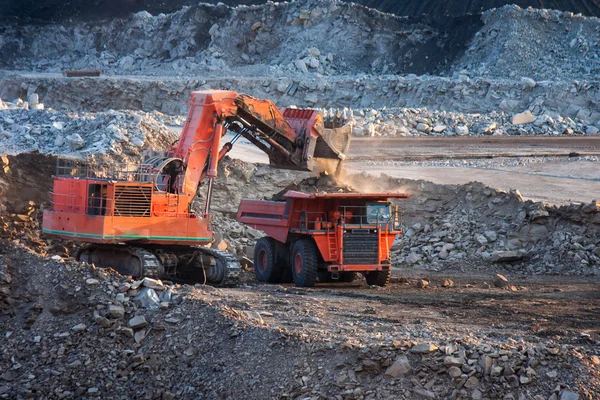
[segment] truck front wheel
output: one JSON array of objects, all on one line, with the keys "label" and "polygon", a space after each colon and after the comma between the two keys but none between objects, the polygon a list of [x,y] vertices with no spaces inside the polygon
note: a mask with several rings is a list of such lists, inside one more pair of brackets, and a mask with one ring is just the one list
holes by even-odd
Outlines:
[{"label": "truck front wheel", "polygon": [[318,265],[318,249],[312,240],[302,239],[296,242],[293,247],[291,260],[292,262],[292,274],[295,285],[299,287],[313,287],[317,279]]},{"label": "truck front wheel", "polygon": [[254,251],[254,267],[255,275],[258,281],[263,282],[276,283],[280,282],[282,273],[280,265],[277,262],[277,243],[274,238],[264,237],[257,241]]}]

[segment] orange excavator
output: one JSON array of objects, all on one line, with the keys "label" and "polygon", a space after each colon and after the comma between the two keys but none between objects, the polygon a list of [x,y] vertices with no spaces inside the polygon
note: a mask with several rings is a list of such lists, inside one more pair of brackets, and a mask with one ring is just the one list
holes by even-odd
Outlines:
[{"label": "orange excavator", "polygon": [[[238,260],[230,253],[206,247],[213,239],[210,209],[214,180],[217,176],[218,163],[241,136],[268,154],[271,166],[281,168],[311,171],[324,161],[340,165],[349,147],[351,128],[342,112],[323,112],[311,109],[277,108],[271,101],[258,99],[231,91],[197,91],[191,93],[188,115],[180,138],[175,145],[163,152],[147,157],[138,165],[101,164],[59,160],[51,194],[52,207],[43,214],[43,232],[54,237],[88,243],[77,252],[77,259],[105,267],[111,267],[124,274],[138,278],[143,276],[187,282],[206,282],[219,285],[233,285],[238,281],[240,266]],[[191,207],[200,183],[207,180],[203,212],[194,212]],[[233,133],[233,139],[221,145],[227,131]]]}]

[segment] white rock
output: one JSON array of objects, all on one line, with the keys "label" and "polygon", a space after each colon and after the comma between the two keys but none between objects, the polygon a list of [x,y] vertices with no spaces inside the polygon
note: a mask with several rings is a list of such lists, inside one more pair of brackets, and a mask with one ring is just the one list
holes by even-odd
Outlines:
[{"label": "white rock", "polygon": [[68,143],[71,150],[79,150],[85,147],[85,144],[83,139],[79,134],[75,133],[73,133],[73,134],[66,137]]},{"label": "white rock", "polygon": [[83,324],[79,324],[72,327],[71,329],[76,332],[80,332],[86,329],[86,325],[82,323]]},{"label": "white rock", "polygon": [[424,133],[430,132],[431,129],[430,126],[424,123],[421,122],[417,124],[417,130],[420,132],[426,132]]},{"label": "white rock", "polygon": [[294,64],[298,70],[304,73],[308,73],[308,68],[306,64],[303,60],[296,60]]},{"label": "white rock", "polygon": [[133,68],[135,61],[133,57],[129,56],[126,56],[121,59],[119,63],[121,68],[125,71],[129,72],[133,70]]},{"label": "white rock", "polygon": [[137,147],[142,147],[144,145],[144,141],[141,139],[137,137],[133,137],[130,141],[131,143],[132,144]]},{"label": "white rock", "polygon": [[209,35],[213,36],[218,30],[219,29],[219,25],[215,23],[210,27],[209,32],[208,30]]},{"label": "white rock", "polygon": [[533,88],[537,85],[535,80],[532,79],[527,77],[523,77],[521,78],[521,82],[525,87],[529,88]]},{"label": "white rock", "polygon": [[527,111],[515,115],[512,120],[512,124],[514,125],[518,125],[530,123],[534,122],[537,118],[530,112],[532,111],[527,110]]},{"label": "white rock", "polygon": [[467,126],[465,125],[459,125],[455,127],[455,131],[457,135],[462,136],[467,135],[469,134],[469,130]]},{"label": "white rock", "polygon": [[437,133],[439,133],[444,132],[447,128],[447,126],[445,125],[437,125],[433,127],[433,131]]}]

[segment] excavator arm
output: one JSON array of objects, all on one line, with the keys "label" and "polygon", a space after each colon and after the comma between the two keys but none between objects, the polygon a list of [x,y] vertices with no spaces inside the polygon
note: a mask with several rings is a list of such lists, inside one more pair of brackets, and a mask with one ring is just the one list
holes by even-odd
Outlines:
[{"label": "excavator arm", "polygon": [[[183,183],[183,192],[194,195],[198,185],[205,177],[209,177],[209,194],[212,186],[212,179],[216,177],[218,161],[231,149],[234,142],[240,137],[244,137],[268,155],[271,165],[280,168],[312,171],[320,160],[334,160],[336,165],[345,159],[350,143],[351,128],[343,114],[331,112],[326,115],[317,110],[307,109],[278,109],[271,101],[258,99],[231,91],[199,91],[191,93],[189,113],[176,149],[173,156],[183,160],[186,170]],[[234,140],[221,146],[221,140],[227,131],[235,132]]]}]

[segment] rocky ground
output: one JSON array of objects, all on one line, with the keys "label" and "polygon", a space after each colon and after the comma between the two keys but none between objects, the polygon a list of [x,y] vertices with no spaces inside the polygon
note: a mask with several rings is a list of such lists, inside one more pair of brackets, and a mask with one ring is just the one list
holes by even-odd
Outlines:
[{"label": "rocky ground", "polygon": [[[475,182],[453,185],[356,172],[338,179],[270,168],[266,165],[227,158],[220,164],[213,205],[216,247],[236,253],[244,265],[241,285],[232,289],[146,280],[139,281],[72,260],[77,244],[40,235],[41,210],[48,207],[56,156],[136,163],[146,150],[168,148],[177,138],[187,112],[185,101],[192,90],[227,89],[274,101],[279,106],[345,108],[362,145],[417,136],[439,141],[442,136],[507,136],[561,137],[598,135],[600,127],[600,20],[572,13],[596,14],[596,2],[543,2],[563,11],[505,6],[476,14],[496,2],[453,2],[433,7],[431,2],[380,2],[381,11],[335,0],[306,0],[245,6],[193,3],[189,7],[135,12],[104,20],[89,17],[51,22],[9,20],[0,27],[0,175],[0,398],[419,399],[571,400],[600,398],[600,293],[600,203],[585,201],[560,206],[524,200],[517,189],[504,191]],[[287,188],[309,191],[402,191],[412,196],[400,202],[405,233],[393,247],[393,282],[386,288],[368,287],[362,278],[350,284],[322,284],[310,289],[256,283],[252,269],[253,244],[263,233],[234,221],[241,198],[269,198]],[[503,159],[435,159],[418,163],[488,169],[524,168],[546,162],[546,157],[516,158],[507,153]],[[552,158],[552,165],[580,162],[586,178],[569,186],[598,180],[598,156]],[[391,176],[403,160],[359,159],[352,169],[380,162]],[[101,69],[98,78],[68,78],[60,75],[66,69]],[[426,6],[454,17],[416,15]],[[193,205],[201,208],[202,194]]]},{"label": "rocky ground", "polygon": [[[0,258],[1,351],[0,397],[113,398],[289,398],[293,399],[476,398],[593,399],[600,391],[595,377],[598,373],[598,284],[564,275],[598,272],[598,258],[580,242],[596,242],[598,210],[589,205],[558,209],[520,200],[517,193],[504,193],[476,184],[452,187],[360,175],[347,177],[344,182],[294,173],[228,159],[222,165],[215,189],[215,213],[221,240],[241,256],[260,234],[233,221],[239,197],[264,198],[288,185],[305,191],[376,190],[378,185],[411,193],[414,197],[402,203],[405,223],[411,227],[396,251],[393,284],[385,289],[371,289],[361,280],[349,285],[323,285],[310,289],[255,284],[251,270],[243,273],[244,284],[237,288],[221,289],[126,278],[68,258],[71,243],[57,243],[35,235],[36,223],[9,226],[14,235],[5,237]],[[19,187],[31,166],[24,156],[6,158],[3,182]],[[536,255],[551,254],[561,277],[536,277]],[[501,258],[517,239],[508,233],[514,230],[525,247],[518,255],[533,258],[509,263]],[[531,226],[558,231],[571,241],[552,243],[531,233]],[[525,229],[501,225],[512,221]],[[5,215],[14,217],[15,205]],[[485,259],[485,250],[497,259]]]}]

